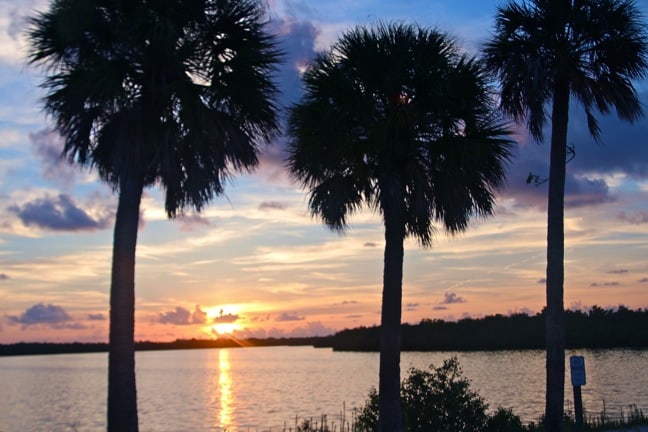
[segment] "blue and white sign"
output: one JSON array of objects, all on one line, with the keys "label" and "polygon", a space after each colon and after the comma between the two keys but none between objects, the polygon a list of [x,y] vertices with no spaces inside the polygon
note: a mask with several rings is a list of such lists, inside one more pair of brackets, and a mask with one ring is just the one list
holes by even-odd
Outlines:
[{"label": "blue and white sign", "polygon": [[570,356],[570,364],[572,385],[575,387],[578,386],[586,385],[585,362],[583,356]]}]

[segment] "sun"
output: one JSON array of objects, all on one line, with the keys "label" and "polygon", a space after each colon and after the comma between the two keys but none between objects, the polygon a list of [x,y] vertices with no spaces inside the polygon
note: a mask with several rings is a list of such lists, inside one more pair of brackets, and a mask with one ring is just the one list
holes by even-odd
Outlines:
[{"label": "sun", "polygon": [[239,325],[233,322],[231,323],[217,323],[212,325],[211,327],[214,333],[218,335],[230,335],[235,331],[240,329]]}]

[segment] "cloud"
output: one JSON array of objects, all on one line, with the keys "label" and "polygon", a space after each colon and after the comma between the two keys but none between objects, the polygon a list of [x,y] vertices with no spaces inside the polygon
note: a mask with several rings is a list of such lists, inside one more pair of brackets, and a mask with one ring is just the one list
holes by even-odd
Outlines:
[{"label": "cloud", "polygon": [[442,304],[452,304],[465,303],[466,301],[463,297],[457,296],[457,294],[453,292],[447,292],[445,293],[444,294],[444,298],[442,302],[439,303]]},{"label": "cloud", "polygon": [[648,211],[635,211],[628,213],[622,211],[617,215],[617,219],[627,222],[634,225],[640,225],[648,222]]},{"label": "cloud", "polygon": [[50,304],[46,304],[39,303],[29,308],[19,316],[7,316],[7,322],[11,325],[22,325],[23,329],[33,326],[39,326],[44,325],[56,329],[83,329],[87,328],[83,324],[74,322],[72,318],[61,306]]},{"label": "cloud", "polygon": [[281,203],[274,201],[270,201],[266,202],[263,202],[259,205],[258,210],[262,211],[275,210],[284,210],[288,207],[287,206]]},{"label": "cloud", "polygon": [[335,330],[324,325],[319,321],[309,322],[304,326],[300,326],[293,329],[287,333],[286,337],[303,337],[322,336],[326,336],[335,333]]},{"label": "cloud", "polygon": [[537,283],[540,284],[546,284],[547,280],[546,278],[541,278],[537,280]]},{"label": "cloud", "polygon": [[93,231],[107,228],[111,225],[112,219],[112,213],[102,216],[98,218],[94,218],[83,209],[79,207],[69,195],[65,194],[61,194],[56,197],[46,197],[33,200],[22,205],[11,205],[7,210],[11,213],[15,214],[22,222],[25,226],[35,226],[45,230],[78,232],[79,231]]},{"label": "cloud", "polygon": [[642,283],[648,283],[648,277],[645,277],[641,279],[637,282]]},{"label": "cloud", "polygon": [[7,280],[11,279],[10,278],[7,274],[3,273],[0,273],[0,281]]},{"label": "cloud", "polygon": [[107,317],[102,313],[99,313],[95,314],[88,314],[88,320],[95,321],[103,321],[107,320]]},{"label": "cloud", "polygon": [[[271,27],[270,31],[278,36],[279,47],[283,53],[283,62],[277,73],[276,80],[280,92],[279,105],[287,115],[287,108],[299,100],[303,94],[301,75],[306,66],[310,63],[315,56],[316,51],[315,47],[317,38],[321,33],[321,29],[312,22],[291,17],[278,17],[270,22]],[[273,178],[285,175],[284,164],[286,157],[287,138],[283,136],[276,139],[271,146],[266,147],[260,156],[261,168],[267,176]]]},{"label": "cloud", "polygon": [[446,310],[449,308],[445,306],[442,306],[438,305],[440,306],[435,306],[434,305],[433,310],[437,311],[442,310]]},{"label": "cloud", "polygon": [[[209,220],[196,213],[190,214],[184,214],[180,215],[170,220],[180,224],[180,229],[184,232],[191,232],[195,231],[197,227],[211,226],[211,224]],[[141,216],[139,220],[144,220]]]},{"label": "cloud", "polygon": [[275,321],[279,322],[290,321],[300,321],[305,320],[305,317],[294,314],[296,313],[283,312],[275,318]]},{"label": "cloud", "polygon": [[414,311],[418,309],[420,305],[419,303],[407,303],[405,306],[405,310],[408,311]]},{"label": "cloud", "polygon": [[620,284],[619,282],[615,281],[610,281],[608,282],[594,282],[590,284],[590,287],[606,287],[619,286]]},{"label": "cloud", "polygon": [[629,272],[629,270],[625,269],[614,269],[616,270],[611,270],[606,272],[606,273],[611,274],[624,274]]},{"label": "cloud", "polygon": [[365,242],[363,245],[363,247],[374,248],[378,246],[379,245],[375,242]]},{"label": "cloud", "polygon": [[79,171],[62,156],[62,152],[64,144],[62,139],[59,134],[49,130],[42,130],[28,135],[34,153],[41,163],[43,170],[42,174],[43,178],[61,185],[67,188],[74,184]]},{"label": "cloud", "polygon": [[207,322],[207,314],[201,309],[199,305],[196,305],[193,312],[183,307],[177,307],[172,311],[160,313],[157,322],[164,324],[181,325],[204,324]]}]

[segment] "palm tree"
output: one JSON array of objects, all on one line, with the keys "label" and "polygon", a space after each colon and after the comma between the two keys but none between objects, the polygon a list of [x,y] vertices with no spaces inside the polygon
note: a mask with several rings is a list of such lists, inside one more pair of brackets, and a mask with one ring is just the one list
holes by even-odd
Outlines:
[{"label": "palm tree", "polygon": [[382,215],[385,239],[380,347],[379,405],[380,431],[402,431],[400,396],[400,337],[404,238],[415,237],[424,248],[431,245],[436,221],[452,234],[466,230],[471,215],[490,215],[493,210],[493,189],[504,182],[504,164],[510,157],[511,143],[506,136],[507,130],[494,109],[488,83],[478,62],[462,53],[448,36],[437,31],[401,24],[382,24],[375,29],[359,27],[345,33],[329,52],[320,54],[304,74],[305,94],[302,100],[291,109],[288,125],[290,136],[288,166],[293,177],[309,190],[309,206],[312,214],[320,216],[326,225],[335,231],[342,232],[347,228],[348,217],[365,205]]},{"label": "palm tree", "polygon": [[135,257],[141,196],[144,188],[157,184],[165,191],[165,209],[171,218],[191,206],[198,211],[213,197],[222,193],[225,180],[238,171],[251,169],[256,165],[259,145],[278,129],[277,110],[273,100],[277,90],[271,78],[279,56],[274,38],[265,32],[264,9],[254,0],[55,0],[47,11],[34,16],[29,34],[31,45],[30,62],[41,67],[48,73],[43,82],[45,111],[54,119],[56,129],[65,139],[64,154],[71,162],[95,168],[103,179],[118,192],[118,207],[115,221],[110,302],[108,431],[134,431],[138,430],[134,353],[134,293]]},{"label": "palm tree", "polygon": [[564,193],[566,169],[568,115],[571,95],[584,107],[590,133],[594,139],[599,139],[600,129],[594,113],[607,114],[613,106],[621,120],[634,121],[642,115],[642,110],[631,80],[645,76],[648,56],[647,41],[639,13],[632,0],[532,0],[519,4],[512,2],[498,8],[495,25],[495,33],[485,46],[485,62],[501,81],[501,104],[504,110],[517,121],[525,120],[532,137],[542,142],[548,106],[551,105],[551,147],[548,200],[547,257],[546,282],[547,312],[546,325],[546,428],[551,431],[562,431],[565,362],[564,351],[564,306],[563,302],[564,264]]}]

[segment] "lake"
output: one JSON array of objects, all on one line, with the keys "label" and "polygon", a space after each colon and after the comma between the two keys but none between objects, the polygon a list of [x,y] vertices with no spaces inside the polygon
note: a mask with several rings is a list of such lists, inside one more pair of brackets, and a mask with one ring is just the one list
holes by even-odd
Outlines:
[{"label": "lake", "polygon": [[[284,426],[294,428],[295,418],[318,418],[327,413],[329,423],[341,424],[340,417],[351,419],[355,409],[362,407],[372,386],[378,386],[378,353],[343,352],[307,347],[264,347],[255,348],[158,351],[138,352],[136,356],[140,429],[144,432],[207,431],[281,431]],[[0,432],[29,431],[104,431],[106,422],[107,353],[0,357]],[[536,421],[544,409],[544,351],[498,351],[491,352],[404,352],[400,360],[404,377],[410,367],[425,369],[431,364],[439,366],[449,357],[456,356],[473,387],[493,409],[499,406],[509,407],[526,421]],[[632,403],[648,414],[648,350],[579,350],[567,352],[567,360],[570,355],[584,355],[587,383],[582,389],[585,410],[594,415],[604,410],[616,417]],[[569,376],[566,377],[566,409],[571,410],[573,397]]]}]

